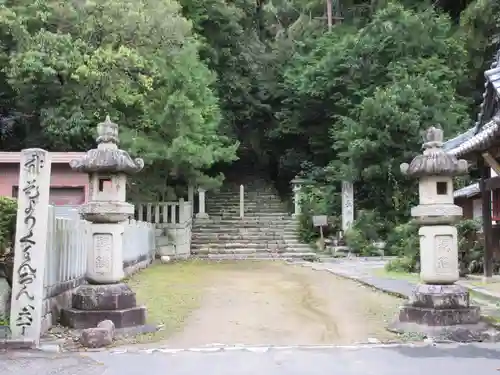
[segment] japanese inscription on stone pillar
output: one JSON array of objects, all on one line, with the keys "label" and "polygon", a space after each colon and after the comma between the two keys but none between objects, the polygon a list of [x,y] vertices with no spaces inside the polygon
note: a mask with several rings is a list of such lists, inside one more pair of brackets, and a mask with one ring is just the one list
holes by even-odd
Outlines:
[{"label": "japanese inscription on stone pillar", "polygon": [[344,232],[350,228],[354,220],[354,190],[352,182],[343,181],[342,184],[342,229]]},{"label": "japanese inscription on stone pillar", "polygon": [[95,256],[94,272],[100,274],[112,273],[113,240],[112,234],[101,233],[94,233],[93,236]]},{"label": "japanese inscription on stone pillar", "polygon": [[18,202],[15,244],[15,250],[10,321],[10,326],[13,339],[21,339],[32,340],[38,343],[41,329],[44,275],[46,256],[46,243],[48,224],[48,213],[51,167],[50,153],[41,149],[26,149],[21,151],[18,193]]},{"label": "japanese inscription on stone pillar", "polygon": [[453,237],[450,235],[436,235],[434,240],[435,242],[435,275],[446,275],[454,272],[454,267],[458,268],[458,262],[453,259],[457,257],[452,250],[453,248]]}]

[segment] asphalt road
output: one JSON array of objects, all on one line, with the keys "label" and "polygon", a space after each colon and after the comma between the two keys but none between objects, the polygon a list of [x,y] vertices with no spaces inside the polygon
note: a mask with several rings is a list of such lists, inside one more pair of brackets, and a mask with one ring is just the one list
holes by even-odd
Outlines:
[{"label": "asphalt road", "polygon": [[201,375],[303,375],[330,374],[353,375],[401,375],[442,374],[446,372],[456,375],[480,374],[485,375],[500,375],[500,344],[479,344],[457,345],[440,344],[434,345],[367,346],[324,348],[246,348],[172,351],[160,350],[117,352],[94,352],[65,354],[36,352],[16,352],[0,353],[0,375],[137,375]]}]

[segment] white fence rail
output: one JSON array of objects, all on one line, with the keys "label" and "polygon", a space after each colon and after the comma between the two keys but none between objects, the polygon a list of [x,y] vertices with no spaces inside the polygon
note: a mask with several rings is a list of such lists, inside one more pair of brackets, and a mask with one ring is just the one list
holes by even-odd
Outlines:
[{"label": "white fence rail", "polygon": [[182,224],[191,219],[193,212],[193,203],[182,199],[176,202],[151,202],[143,203],[141,202],[135,203],[135,220],[157,224]]},{"label": "white fence rail", "polygon": [[136,262],[154,258],[155,254],[155,229],[154,225],[150,223],[131,220],[130,223],[125,225],[125,230],[123,236],[123,260],[126,265]]},{"label": "white fence rail", "polygon": [[49,207],[49,214],[46,259],[46,263],[44,281],[45,297],[48,298],[57,293],[57,289],[66,289],[64,285],[83,278],[86,271],[88,236],[88,227],[90,224],[79,218],[76,211],[71,213],[71,216],[65,217],[55,217],[55,212],[53,207]]}]

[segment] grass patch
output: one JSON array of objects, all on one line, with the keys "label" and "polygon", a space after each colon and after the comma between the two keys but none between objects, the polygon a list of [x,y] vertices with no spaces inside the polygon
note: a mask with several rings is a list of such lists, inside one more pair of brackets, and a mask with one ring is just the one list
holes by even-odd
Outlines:
[{"label": "grass patch", "polygon": [[406,280],[408,281],[417,283],[420,279],[419,274],[413,273],[406,273],[402,272],[388,271],[383,268],[379,268],[374,271],[374,275],[378,277],[392,279],[399,279]]},{"label": "grass patch", "polygon": [[212,277],[226,270],[250,269],[254,267],[259,267],[258,262],[247,262],[243,261],[237,262],[214,262],[198,260],[175,262],[167,264],[155,264],[134,275],[125,281],[136,294],[138,304],[147,306],[147,324],[160,324],[164,326],[157,332],[118,339],[116,345],[154,342],[167,339],[173,333],[182,329],[189,315],[200,306],[201,301],[205,288],[210,286]]}]

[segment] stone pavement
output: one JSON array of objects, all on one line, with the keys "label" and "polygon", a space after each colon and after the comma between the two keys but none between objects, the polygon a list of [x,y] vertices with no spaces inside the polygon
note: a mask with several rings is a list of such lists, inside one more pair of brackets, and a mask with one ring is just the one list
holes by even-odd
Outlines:
[{"label": "stone pavement", "polygon": [[447,371],[456,375],[466,375],[473,373],[484,375],[498,375],[500,366],[500,346],[492,344],[471,344],[465,345],[453,344],[421,344],[417,345],[385,345],[338,347],[227,348],[223,350],[216,348],[178,351],[172,350],[153,350],[129,352],[115,352],[111,351],[61,354],[33,352],[0,353],[0,375],[13,375],[136,375],[145,372],[149,375],[198,375],[202,374],[215,375],[317,375],[331,374],[354,375],[413,375],[443,373]]},{"label": "stone pavement", "polygon": [[376,288],[387,293],[397,295],[403,298],[407,298],[411,295],[416,284],[403,279],[394,279],[384,278],[373,275],[373,269],[383,268],[386,262],[383,260],[371,260],[354,259],[350,260],[342,260],[326,261],[322,263],[300,262],[294,262],[294,264],[300,264],[304,266],[310,267],[316,270],[325,270],[339,276],[345,277]]}]

